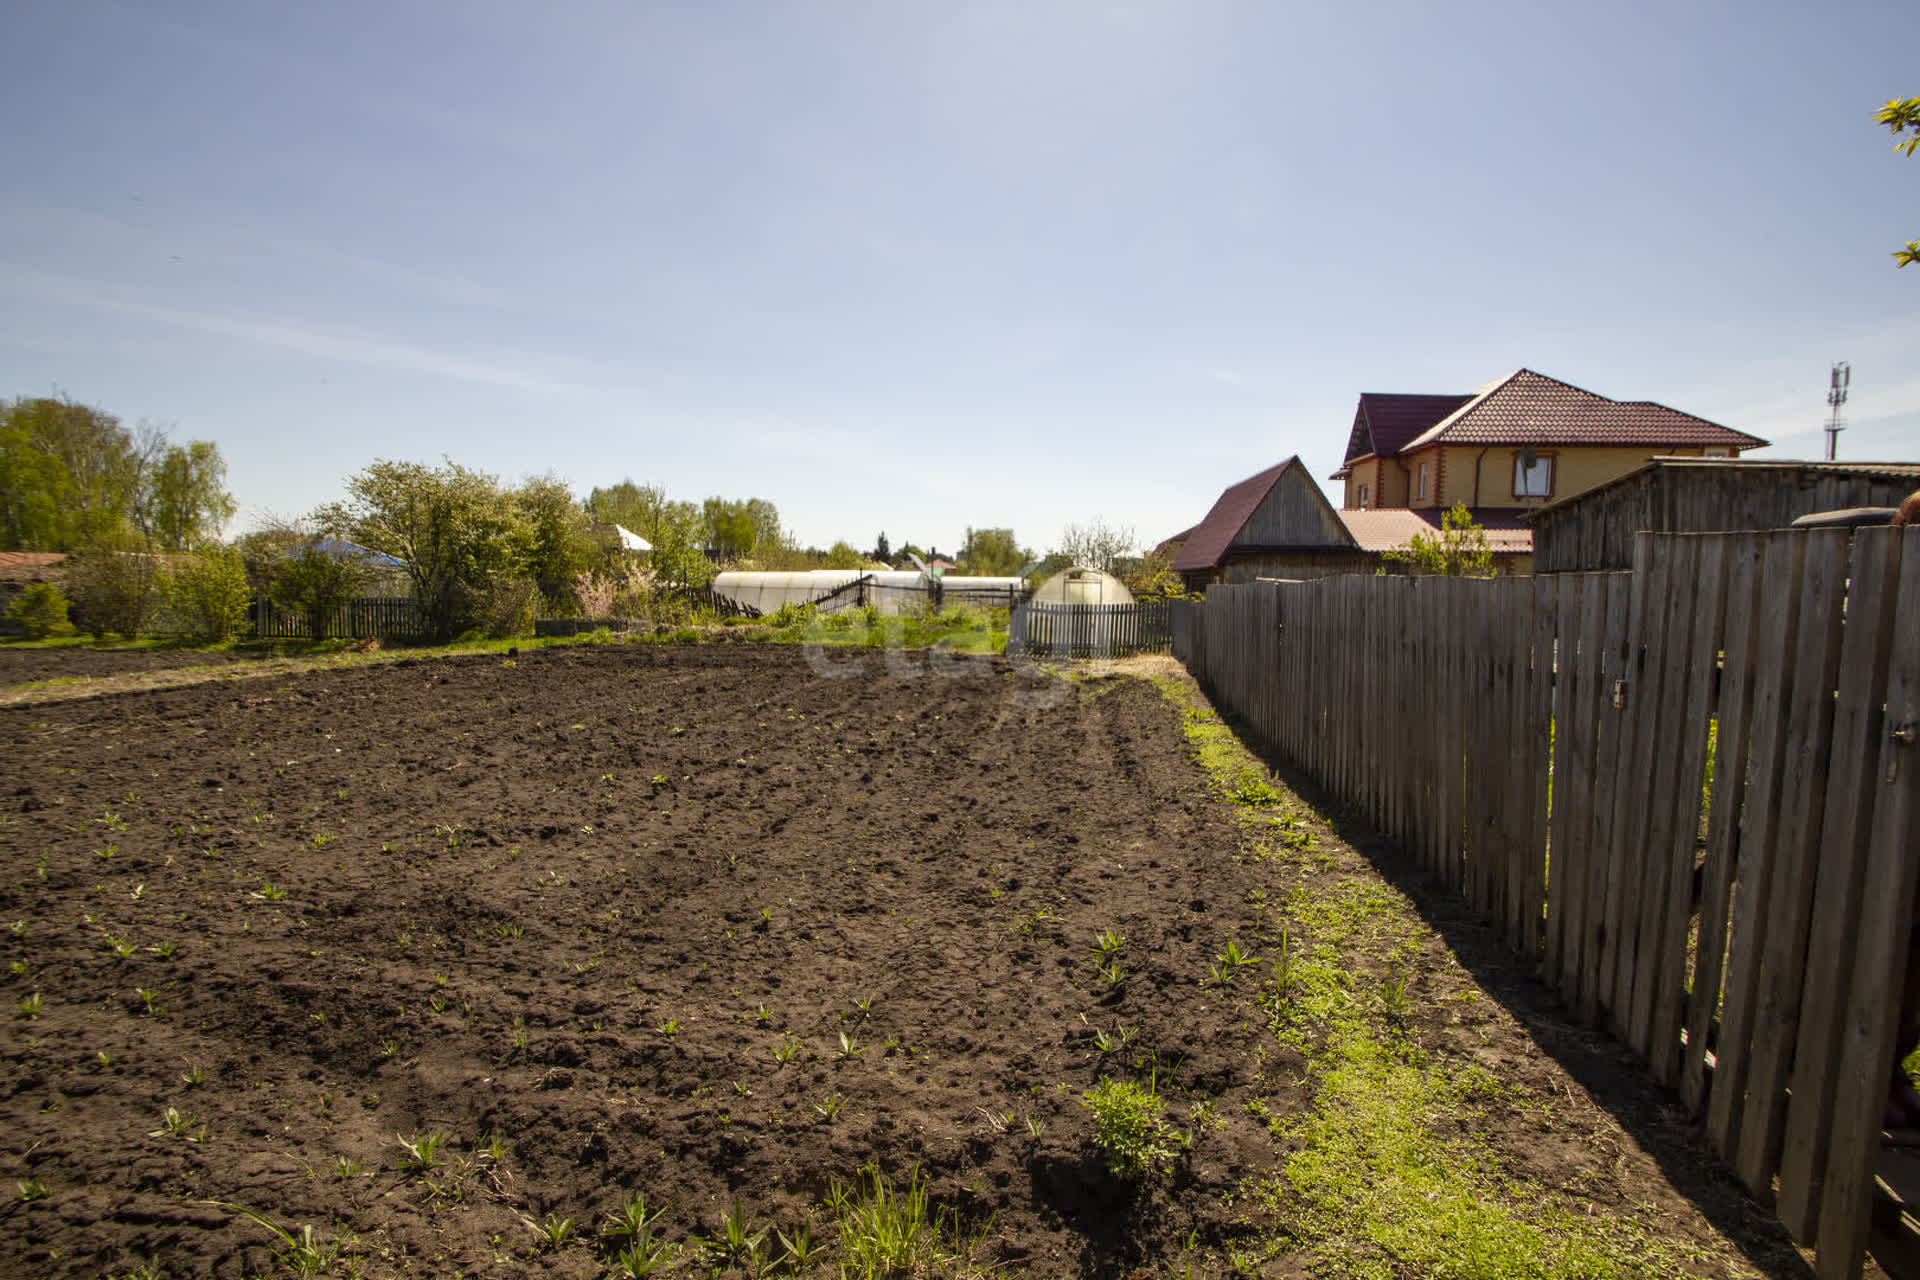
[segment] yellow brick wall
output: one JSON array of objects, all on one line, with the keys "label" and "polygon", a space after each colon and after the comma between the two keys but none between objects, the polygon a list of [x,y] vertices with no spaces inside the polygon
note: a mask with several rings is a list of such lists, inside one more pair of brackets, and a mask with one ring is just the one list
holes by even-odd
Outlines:
[{"label": "yellow brick wall", "polygon": [[[1701,456],[1700,447],[1650,449],[1646,447],[1571,446],[1543,447],[1537,451],[1540,457],[1553,459],[1552,493],[1546,498],[1520,499],[1513,494],[1514,469],[1520,450],[1509,446],[1431,446],[1405,457],[1409,475],[1417,477],[1418,467],[1424,460],[1433,474],[1426,500],[1414,497],[1374,505],[1404,505],[1417,508],[1443,508],[1458,502],[1471,507],[1538,507],[1596,487],[1640,468],[1652,456]],[[1398,470],[1390,462],[1383,469]],[[1476,496],[1476,467],[1478,471],[1478,492]]]}]

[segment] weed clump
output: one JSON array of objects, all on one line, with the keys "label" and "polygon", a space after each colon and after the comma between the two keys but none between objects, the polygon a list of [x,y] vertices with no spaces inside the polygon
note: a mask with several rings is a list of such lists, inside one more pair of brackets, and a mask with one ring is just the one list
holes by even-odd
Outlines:
[{"label": "weed clump", "polygon": [[1166,1167],[1176,1154],[1174,1133],[1163,1117],[1163,1103],[1154,1086],[1104,1077],[1084,1093],[1082,1101],[1095,1117],[1095,1144],[1101,1149],[1109,1173],[1123,1181],[1134,1182]]}]

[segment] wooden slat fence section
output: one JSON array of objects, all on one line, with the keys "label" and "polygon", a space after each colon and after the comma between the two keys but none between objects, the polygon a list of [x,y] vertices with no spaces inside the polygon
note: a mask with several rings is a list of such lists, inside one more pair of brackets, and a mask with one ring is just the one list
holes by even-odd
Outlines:
[{"label": "wooden slat fence section", "polygon": [[1920,873],[1920,859],[1914,858],[1914,825],[1920,811],[1920,647],[1912,642],[1916,618],[1920,620],[1920,534],[1909,527],[1900,539],[1897,595],[1891,602],[1897,643],[1891,647],[1884,683],[1884,729],[1866,749],[1873,766],[1871,820],[1861,825],[1870,835],[1857,879],[1864,893],[1844,985],[1823,994],[1844,1004],[1835,1106],[1816,1236],[1821,1280],[1858,1274],[1848,1262],[1865,1246],[1882,1091],[1895,1044],[1888,1008],[1898,997],[1905,974],[1916,878]]},{"label": "wooden slat fence section", "polygon": [[[1619,865],[1606,858],[1619,805],[1604,802],[1618,793],[1608,789],[1617,773],[1620,756],[1627,750],[1626,717],[1614,699],[1618,690],[1624,698],[1631,654],[1630,636],[1638,590],[1630,574],[1602,574],[1605,606],[1597,636],[1592,630],[1563,640],[1566,646],[1591,655],[1587,662],[1593,677],[1593,694],[1588,700],[1588,713],[1596,717],[1597,742],[1592,779],[1569,778],[1569,786],[1591,786],[1584,840],[1590,865],[1587,924],[1575,950],[1579,981],[1576,1007],[1589,1022],[1597,1022],[1617,940],[1607,921],[1608,904],[1616,900],[1616,884],[1623,874]],[[1582,841],[1582,833],[1576,829],[1569,840]]]},{"label": "wooden slat fence section", "polygon": [[[1807,949],[1807,988],[1809,992],[1841,990],[1859,926],[1868,835],[1874,809],[1876,746],[1883,736],[1882,706],[1873,694],[1885,680],[1897,612],[1893,605],[1898,588],[1899,544],[1887,537],[1861,537],[1856,543],[1833,732],[1833,750],[1820,845],[1823,853],[1813,904],[1813,929]],[[1799,1239],[1813,1239],[1831,1136],[1844,1008],[1836,1001],[1810,1003],[1799,1023],[1778,1201],[1780,1218]]]},{"label": "wooden slat fence section", "polygon": [[[427,625],[410,597],[361,597],[347,601],[332,612],[327,621],[327,637],[334,638],[418,639],[427,636]],[[254,639],[313,639],[311,620],[305,611],[277,607],[264,598],[256,598],[248,614],[247,634]]]},{"label": "wooden slat fence section", "polygon": [[1125,605],[1089,605],[1024,602],[1015,606],[1009,621],[1009,652],[1062,658],[1118,657],[1151,652],[1167,652],[1173,643],[1173,601],[1151,600]]},{"label": "wooden slat fence section", "polygon": [[1169,614],[1170,645],[1222,706],[1481,911],[1585,1019],[1613,1028],[1702,1120],[1707,1139],[1801,1242],[1818,1246],[1821,1278],[1858,1276],[1868,1235],[1873,1173],[1920,866],[1911,836],[1920,766],[1920,531],[1881,528],[1711,535],[1642,534],[1632,572],[1489,580],[1358,577],[1221,585]]}]

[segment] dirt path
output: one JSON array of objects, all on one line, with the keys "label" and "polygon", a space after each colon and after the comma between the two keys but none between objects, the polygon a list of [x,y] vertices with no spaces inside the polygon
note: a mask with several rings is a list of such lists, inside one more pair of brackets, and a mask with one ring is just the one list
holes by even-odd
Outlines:
[{"label": "dirt path", "polygon": [[[1048,1276],[1421,1274],[1323,1224],[1333,1192],[1299,1182],[1342,1013],[1323,1021],[1300,999],[1276,1013],[1272,958],[1362,955],[1374,915],[1349,932],[1321,907],[1368,883],[1403,967],[1418,998],[1381,1031],[1403,1056],[1480,1071],[1493,1084],[1420,1121],[1451,1160],[1460,1126],[1510,1204],[1535,1213],[1551,1243],[1593,1247],[1617,1274],[1796,1275],[1799,1259],[1724,1179],[1677,1168],[1654,1126],[1621,1122],[1625,1067],[1583,1081],[1541,1049],[1542,1036],[1574,1037],[1482,986],[1466,962],[1314,814],[1293,819],[1306,843],[1261,842],[1194,761],[1180,710],[1145,679],[1041,677],[998,661],[835,655],[830,679],[792,647],[582,647],[312,672],[0,709],[0,847],[9,1019],[0,1070],[0,1149],[9,1183],[0,1273],[93,1276],[151,1259],[165,1276],[253,1274],[304,1239],[361,1275],[602,1275],[611,1249],[593,1233],[629,1192],[643,1192],[684,1272],[737,1198],[751,1224],[810,1229],[835,1262],[833,1192],[873,1162],[904,1187],[913,1170],[974,1241],[944,1272]],[[1082,1097],[1103,1076],[1154,1087],[1170,1129],[1165,1169],[1134,1185],[1109,1173]],[[1210,976],[1230,939],[1267,962],[1237,978]],[[1352,969],[1350,1003],[1376,1022],[1374,970]],[[1102,976],[1090,946],[1111,929],[1119,971]],[[534,1229],[565,1219],[575,1228],[557,1247]],[[286,1229],[280,1241],[234,1205]]]}]

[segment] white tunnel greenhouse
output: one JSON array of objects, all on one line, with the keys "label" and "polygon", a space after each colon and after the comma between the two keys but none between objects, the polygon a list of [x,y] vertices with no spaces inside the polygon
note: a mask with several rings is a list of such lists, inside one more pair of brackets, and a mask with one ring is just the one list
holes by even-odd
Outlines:
[{"label": "white tunnel greenhouse", "polygon": [[870,605],[887,614],[910,613],[931,602],[1011,605],[1024,592],[1024,581],[1017,577],[957,577],[931,578],[916,571],[815,570],[790,572],[732,571],[718,573],[710,585],[713,592],[767,616],[785,606],[819,602],[824,609],[836,611]]}]

